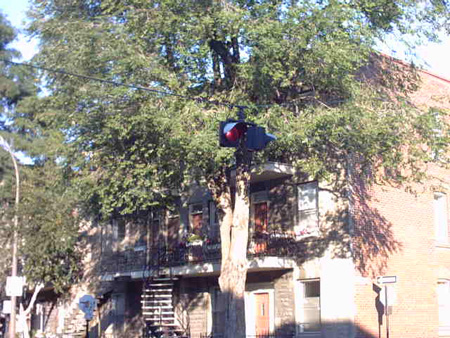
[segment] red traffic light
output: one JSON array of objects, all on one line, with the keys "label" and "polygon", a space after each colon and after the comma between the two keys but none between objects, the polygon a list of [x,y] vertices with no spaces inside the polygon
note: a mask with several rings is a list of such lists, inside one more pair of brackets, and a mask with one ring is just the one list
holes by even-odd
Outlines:
[{"label": "red traffic light", "polygon": [[235,127],[225,133],[225,137],[228,141],[232,142],[236,142],[243,134],[242,130],[238,128]]},{"label": "red traffic light", "polygon": [[219,131],[219,142],[220,146],[225,147],[238,147],[239,141],[244,135],[247,129],[247,125],[242,121],[227,120],[220,122]]}]

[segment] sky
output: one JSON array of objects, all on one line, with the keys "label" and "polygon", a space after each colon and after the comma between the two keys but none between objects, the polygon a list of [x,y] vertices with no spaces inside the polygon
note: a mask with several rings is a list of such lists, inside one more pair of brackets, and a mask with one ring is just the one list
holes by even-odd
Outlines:
[{"label": "sky", "polygon": [[[439,43],[431,43],[418,47],[417,52],[417,57],[414,58],[414,62],[429,71],[439,76],[450,79],[450,37],[442,36],[442,41]],[[0,9],[7,17],[14,27],[22,28],[26,16],[25,14],[28,4],[28,0],[0,0]],[[38,41],[35,39],[31,41],[22,34],[16,42],[11,46],[17,49],[23,54],[23,60],[29,60],[37,50]],[[397,58],[409,61],[403,50],[397,47],[395,37],[392,37],[386,46],[380,46],[380,50],[385,53]]]}]

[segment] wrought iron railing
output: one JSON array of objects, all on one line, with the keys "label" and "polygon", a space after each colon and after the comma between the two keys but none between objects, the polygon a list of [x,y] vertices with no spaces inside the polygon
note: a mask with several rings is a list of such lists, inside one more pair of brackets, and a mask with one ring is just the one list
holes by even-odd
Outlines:
[{"label": "wrought iron railing", "polygon": [[[167,267],[206,262],[218,262],[221,258],[221,247],[219,242],[213,244],[200,241],[192,243],[185,243],[181,242],[172,247],[163,246],[147,249],[140,247],[139,251],[131,250],[121,251],[105,257],[104,261],[102,264],[103,271],[114,272],[120,272],[141,271],[158,267]],[[303,253],[304,245],[295,236],[288,233],[255,233],[249,241],[248,250],[248,258],[269,256],[286,257],[297,257]]]}]

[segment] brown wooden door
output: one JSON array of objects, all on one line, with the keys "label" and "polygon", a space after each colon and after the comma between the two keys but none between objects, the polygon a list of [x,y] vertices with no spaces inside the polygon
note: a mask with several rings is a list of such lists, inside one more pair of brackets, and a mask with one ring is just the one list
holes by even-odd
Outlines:
[{"label": "brown wooden door", "polygon": [[255,325],[255,331],[256,335],[269,335],[270,326],[269,305],[269,293],[259,293],[255,295],[255,308],[256,312]]},{"label": "brown wooden door", "polygon": [[192,225],[193,230],[192,228],[193,233],[198,235],[202,235],[203,216],[202,212],[197,214],[195,214],[191,215]]},{"label": "brown wooden door", "polygon": [[267,212],[267,202],[261,202],[263,203],[258,203],[254,204],[254,217],[255,231],[258,232],[263,232],[267,231],[267,225],[268,221]]},{"label": "brown wooden door", "polygon": [[[268,226],[268,211],[267,202],[258,203],[254,204],[254,217],[255,233],[266,233]],[[263,237],[259,237],[255,242],[255,253],[264,253],[267,249],[267,240]]]}]

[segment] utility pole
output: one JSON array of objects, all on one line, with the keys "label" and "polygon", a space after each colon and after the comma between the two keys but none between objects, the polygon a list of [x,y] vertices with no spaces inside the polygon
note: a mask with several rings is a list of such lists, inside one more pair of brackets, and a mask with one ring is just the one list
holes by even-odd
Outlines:
[{"label": "utility pole", "polygon": [[[15,202],[15,211],[13,223],[14,223],[13,235],[12,252],[12,258],[11,275],[13,278],[17,277],[17,259],[18,225],[19,194],[19,183],[20,185],[19,172],[17,162],[10,146],[4,139],[1,135],[0,138],[0,145],[4,150],[10,154],[14,166],[16,183]],[[17,297],[13,295],[11,298],[11,310],[9,328],[9,338],[14,338],[16,333],[16,309]]]}]

